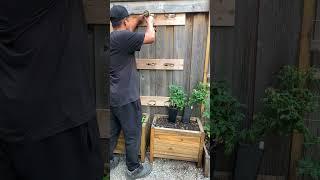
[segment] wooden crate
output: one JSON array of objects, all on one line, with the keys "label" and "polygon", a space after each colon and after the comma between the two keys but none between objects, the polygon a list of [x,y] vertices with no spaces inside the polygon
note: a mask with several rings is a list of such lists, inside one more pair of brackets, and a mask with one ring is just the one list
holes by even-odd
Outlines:
[{"label": "wooden crate", "polygon": [[208,151],[205,146],[205,142],[203,146],[204,151],[203,160],[203,164],[204,176],[206,177],[210,177],[210,155]]},{"label": "wooden crate", "polygon": [[[184,130],[168,128],[155,127],[154,125],[159,117],[169,117],[166,115],[159,115],[154,115],[153,123],[151,127],[150,142],[150,162],[152,163],[155,157],[171,159],[182,160],[188,161],[197,162],[198,167],[201,167],[202,163],[203,147],[205,134],[201,123],[199,118],[192,117],[190,120],[193,121],[197,121],[198,125],[199,125],[200,131],[196,131]],[[179,120],[182,117],[178,117]]]},{"label": "wooden crate", "polygon": [[[146,119],[144,123],[142,124],[141,141],[140,150],[141,162],[143,162],[145,161],[146,149],[149,142],[150,132],[151,123],[150,116],[149,114],[144,113],[142,114],[146,116]],[[121,130],[121,133],[120,133],[116,147],[114,151],[114,153],[123,154],[125,153],[125,142],[123,133]]]}]

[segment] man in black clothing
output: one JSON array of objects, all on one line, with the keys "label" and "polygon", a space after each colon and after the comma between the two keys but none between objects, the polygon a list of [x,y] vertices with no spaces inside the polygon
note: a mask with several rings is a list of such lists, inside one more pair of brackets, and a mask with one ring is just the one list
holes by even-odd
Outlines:
[{"label": "man in black clothing", "polygon": [[[152,44],[155,40],[155,31],[153,25],[153,16],[146,18],[142,15],[137,18],[130,17],[125,7],[116,5],[111,8],[110,17],[114,31],[110,34],[110,85],[111,127],[110,150],[110,165],[112,170],[118,163],[118,158],[113,156],[113,152],[115,148],[120,131],[122,130],[125,138],[126,158],[126,164],[128,169],[126,172],[127,177],[134,179],[147,176],[151,172],[151,168],[150,164],[140,164],[138,156],[140,148],[141,126],[141,121],[142,115],[139,88],[139,75],[136,66],[135,52],[140,50],[141,46],[144,44]],[[147,25],[145,32],[134,32],[138,24],[142,22],[145,18]]]},{"label": "man in black clothing", "polygon": [[103,171],[103,162],[99,147],[99,134],[97,125],[94,98],[89,83],[89,76],[88,72],[89,62],[87,31],[83,10],[82,0],[32,0],[26,1],[14,0],[0,1],[0,180],[89,180],[102,179]]}]

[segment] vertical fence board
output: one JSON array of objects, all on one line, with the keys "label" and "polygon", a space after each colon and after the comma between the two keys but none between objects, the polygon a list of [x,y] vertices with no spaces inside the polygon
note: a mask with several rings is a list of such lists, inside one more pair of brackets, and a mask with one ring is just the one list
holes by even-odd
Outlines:
[{"label": "vertical fence board", "polygon": [[94,28],[94,40],[95,60],[95,71],[96,91],[96,104],[97,108],[102,109],[108,108],[107,107],[107,85],[105,81],[106,75],[106,56],[104,48],[105,41],[105,37],[107,30],[105,25],[95,25]]},{"label": "vertical fence board", "polygon": [[[264,94],[264,90],[271,85],[275,78],[274,74],[278,72],[281,66],[286,65],[298,65],[298,48],[301,23],[302,1],[298,0],[285,0],[281,1],[275,0],[260,0],[258,41],[256,69],[255,94],[255,111],[261,110],[261,101],[260,101]],[[290,149],[289,138],[276,138],[269,138],[266,142],[266,152],[263,159],[260,173],[269,175],[270,174],[279,176],[282,175],[287,175],[288,171]]]},{"label": "vertical fence board", "polygon": [[[155,96],[155,81],[154,77],[155,75],[155,71],[149,70],[140,70],[140,94],[144,96]],[[145,59],[151,58],[155,58],[155,44],[152,44],[148,45],[143,45],[139,53],[138,52],[136,58],[147,58]],[[143,112],[149,113],[150,115],[151,111],[151,108],[149,107],[142,107]],[[145,31],[145,27],[139,27],[138,31],[143,32]]]},{"label": "vertical fence board", "polygon": [[183,75],[184,87],[187,92],[191,91],[190,90],[190,73],[191,69],[192,53],[192,38],[191,38],[193,34],[193,14],[189,13],[190,14],[186,14],[186,24],[184,28],[185,30],[185,39],[184,46],[185,50],[184,67]]},{"label": "vertical fence board", "polygon": [[[183,26],[175,26],[174,29],[174,33],[173,52],[173,57],[175,58],[179,58],[184,59],[185,57],[185,53],[186,47],[185,49],[186,38],[189,38],[185,36],[185,27]],[[183,71],[175,71],[171,73],[173,78],[172,83],[175,84],[182,86],[184,86],[183,75]]]},{"label": "vertical fence board", "polygon": [[202,13],[198,13],[194,15],[193,26],[193,30],[192,51],[191,62],[190,83],[190,89],[192,89],[196,86],[198,82],[202,82],[203,73],[204,69],[203,70],[204,64],[206,45],[206,38],[208,27],[207,29],[208,23],[208,19],[206,15]]}]

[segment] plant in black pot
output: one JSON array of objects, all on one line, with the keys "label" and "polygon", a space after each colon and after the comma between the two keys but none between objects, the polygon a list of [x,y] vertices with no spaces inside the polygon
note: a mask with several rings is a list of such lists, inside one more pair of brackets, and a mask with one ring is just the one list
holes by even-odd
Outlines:
[{"label": "plant in black pot", "polygon": [[[210,156],[215,160],[216,153],[219,149],[224,148],[224,153],[229,156],[234,150],[236,144],[237,144],[240,131],[240,126],[243,119],[244,115],[241,110],[242,105],[232,96],[230,91],[224,82],[215,82],[210,87],[211,91],[210,98],[210,111],[211,121],[210,126],[211,131]],[[215,162],[212,162],[211,168],[214,170]],[[212,173],[210,177],[214,177]]]},{"label": "plant in black pot", "polygon": [[204,104],[209,94],[209,85],[205,83],[200,83],[195,87],[197,88],[193,89],[191,95],[188,99],[185,104],[184,110],[182,118],[182,122],[184,123],[188,123],[190,122],[190,118],[192,114],[192,110],[195,105],[200,105]]},{"label": "plant in black pot", "polygon": [[[310,83],[313,81],[313,70],[301,71],[298,68],[290,66],[286,66],[282,68],[277,77],[277,82],[275,87],[266,89],[264,98],[262,100],[263,109],[255,116],[251,130],[244,130],[242,134],[242,140],[246,143],[238,148],[236,167],[234,173],[235,180],[244,178],[249,180],[256,179],[258,171],[257,167],[262,156],[263,143],[257,143],[262,139],[271,135],[282,136],[289,136],[295,133],[302,133],[306,138],[310,134],[304,123],[304,119],[305,115],[313,111],[316,106],[314,93],[309,88]],[[247,159],[242,157],[252,157],[252,160]],[[248,148],[250,144],[252,148],[248,149]],[[256,152],[255,156],[252,152]]]},{"label": "plant in black pot", "polygon": [[186,95],[182,87],[180,86],[174,85],[170,85],[169,90],[169,114],[168,121],[172,123],[174,123],[176,122],[176,118],[179,111],[182,111],[185,105],[186,97]]},{"label": "plant in black pot", "polygon": [[250,129],[241,130],[240,135],[239,142],[237,146],[237,150],[235,158],[235,162],[234,166],[233,177],[234,180],[244,180],[242,179],[251,180],[255,180],[257,177],[264,150],[264,143],[263,139],[265,134],[264,135],[265,125],[265,121],[260,121],[261,119],[255,116],[254,122]]}]

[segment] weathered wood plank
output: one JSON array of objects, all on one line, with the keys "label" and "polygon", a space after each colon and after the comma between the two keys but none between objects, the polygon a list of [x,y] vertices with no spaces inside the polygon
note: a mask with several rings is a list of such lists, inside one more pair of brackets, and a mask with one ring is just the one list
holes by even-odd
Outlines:
[{"label": "weathered wood plank", "polygon": [[205,146],[205,145],[204,143],[203,150],[204,148],[204,150],[203,160],[204,158],[203,167],[204,176],[206,177],[210,177],[210,170],[211,172],[210,165],[210,155],[208,151]]},{"label": "weathered wood plank", "polygon": [[[315,17],[316,0],[303,0],[304,4],[303,17],[301,26],[300,41],[299,63],[299,68],[303,69],[304,70],[310,67],[310,43],[312,36],[309,35],[312,33],[313,27],[313,21]],[[296,180],[296,176],[293,177],[293,174],[291,178],[295,178]]]},{"label": "weathered wood plank", "polygon": [[[264,95],[264,92],[266,88],[274,83],[274,76],[280,69],[284,65],[298,65],[299,36],[301,28],[301,21],[303,4],[301,0],[284,0],[280,1],[276,0],[261,0],[260,3],[259,21],[258,28],[259,29],[258,36],[256,68],[254,100],[255,102],[255,111],[260,111],[262,107],[261,104],[261,99]],[[290,146],[290,137],[281,138],[277,137],[270,137],[265,141],[266,148],[261,165],[260,173],[263,174],[278,176],[287,176],[289,164]]]},{"label": "weathered wood plank", "polygon": [[209,2],[212,10],[211,13],[213,15],[213,19],[212,17],[211,20],[210,24],[214,26],[233,26],[235,23],[235,0],[214,0]]},{"label": "weathered wood plank", "polygon": [[[156,43],[155,41],[156,49],[156,58],[161,59],[165,58],[169,58],[172,59],[173,57],[173,26],[159,26],[156,35]],[[158,70],[156,70],[156,81],[155,79],[156,87],[156,96],[168,96],[168,89],[169,87],[172,83],[172,72],[166,72]],[[168,109],[160,107],[156,108],[156,113],[166,114]]]},{"label": "weathered wood plank", "polygon": [[[141,70],[139,71],[140,77],[140,95],[145,96],[155,96],[155,71],[145,70]],[[145,45],[144,44],[141,48],[140,52],[136,53],[136,57],[139,58],[155,58],[155,43],[151,44]],[[154,110],[148,106],[143,106],[142,108],[143,112],[150,113],[148,114],[153,114],[153,112]],[[138,27],[138,31],[145,31],[145,28],[142,27]]]},{"label": "weathered wood plank", "polygon": [[162,158],[167,159],[180,160],[187,161],[196,162],[197,160],[197,158],[193,157],[179,156],[179,154],[175,155],[171,155],[168,153],[164,154],[155,154],[154,157]]},{"label": "weathered wood plank", "polygon": [[177,0],[173,1],[153,1],[131,2],[111,2],[110,4],[110,8],[114,5],[121,5],[127,8],[128,12],[131,14],[141,14],[145,11],[143,10],[147,10],[151,13],[177,13],[198,12],[209,12],[209,1],[207,0],[191,0],[193,1],[187,0]]},{"label": "weathered wood plank", "polygon": [[[174,26],[174,36],[173,34],[174,40],[173,49],[174,49],[173,53],[173,57],[178,58],[184,58],[184,56],[186,48],[185,47],[186,45],[185,28],[186,30],[185,26]],[[184,86],[183,77],[183,71],[174,71],[172,75],[173,79],[172,83],[176,85]],[[184,68],[183,66],[182,69]]]},{"label": "weathered wood plank", "polygon": [[158,70],[183,70],[184,64],[184,60],[182,59],[137,59],[137,69],[141,69]]},{"label": "weathered wood plank", "polygon": [[183,75],[184,89],[187,91],[185,92],[190,92],[190,77],[191,67],[192,55],[192,51],[193,45],[192,47],[193,33],[193,14],[187,14],[186,18],[185,33],[184,35],[185,39],[184,44],[181,46],[185,49],[184,54],[184,68]]},{"label": "weathered wood plank", "polygon": [[89,24],[109,24],[109,11],[106,10],[109,9],[109,2],[105,0],[84,0],[84,8],[86,16],[87,22]]},{"label": "weathered wood plank", "polygon": [[[185,25],[186,15],[185,13],[173,14],[173,13],[171,14],[155,14],[154,17],[154,26],[166,26],[170,25],[179,26]],[[146,24],[144,21],[143,23],[138,26],[146,26]],[[138,16],[136,15],[132,15],[133,18],[135,18]]]},{"label": "weathered wood plank", "polygon": [[107,83],[105,81],[108,75],[107,73],[106,60],[106,54],[104,46],[105,46],[105,41],[107,29],[107,27],[103,25],[95,25],[94,28],[94,40],[95,60],[95,74],[96,94],[96,107],[99,109],[106,109],[108,104],[108,102],[107,104],[109,94],[108,93],[109,87],[107,87]]},{"label": "weathered wood plank", "polygon": [[207,36],[207,30],[208,30],[207,26],[208,21],[208,17],[205,13],[202,13],[194,15],[193,26],[192,54],[191,63],[190,82],[190,87],[188,88],[192,89],[196,86],[198,82],[202,82],[203,70],[204,72],[203,66],[204,68],[205,55]]},{"label": "weathered wood plank", "polygon": [[169,97],[161,96],[140,96],[142,106],[152,106],[156,107],[159,106],[169,106]]}]

